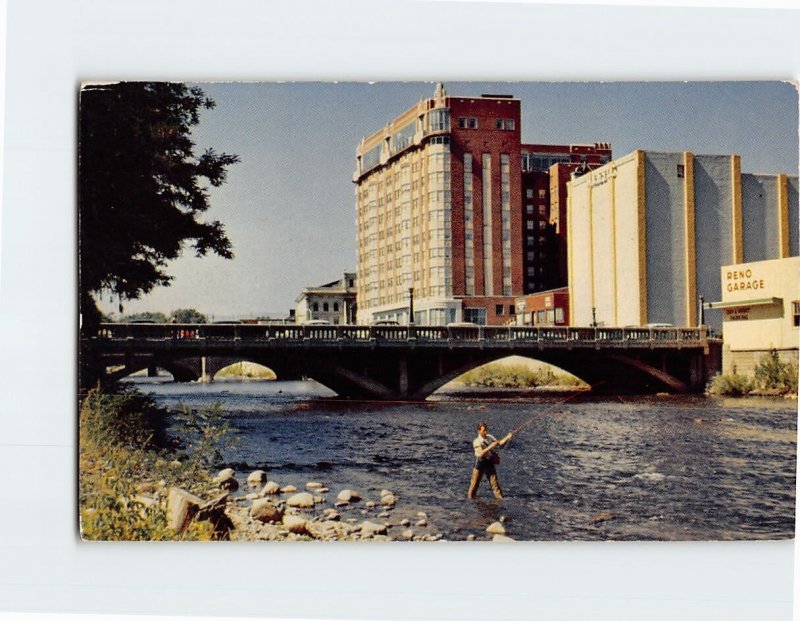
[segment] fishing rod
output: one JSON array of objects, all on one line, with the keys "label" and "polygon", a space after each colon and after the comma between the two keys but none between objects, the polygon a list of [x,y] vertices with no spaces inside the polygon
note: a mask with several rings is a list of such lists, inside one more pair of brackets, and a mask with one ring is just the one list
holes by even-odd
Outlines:
[{"label": "fishing rod", "polygon": [[[536,420],[546,415],[559,408],[569,401],[586,392],[585,390],[575,391],[575,392],[558,403],[545,410],[534,415],[512,430],[509,434],[515,434],[531,424]],[[605,383],[605,381],[601,381],[589,386],[590,390],[595,388],[595,387]]]}]

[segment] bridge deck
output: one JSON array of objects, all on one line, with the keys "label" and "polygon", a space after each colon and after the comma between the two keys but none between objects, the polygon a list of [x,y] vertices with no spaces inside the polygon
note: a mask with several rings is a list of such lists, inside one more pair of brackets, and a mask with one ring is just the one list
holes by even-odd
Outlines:
[{"label": "bridge deck", "polygon": [[119,324],[103,323],[95,334],[82,337],[101,349],[115,345],[139,343],[158,348],[213,349],[234,345],[270,348],[323,347],[352,348],[367,347],[408,348],[427,347],[436,348],[473,347],[502,349],[524,347],[571,349],[576,348],[625,348],[662,349],[707,348],[710,339],[706,328],[642,328],[576,327],[458,326],[366,326],[351,325],[333,326],[234,324]]}]

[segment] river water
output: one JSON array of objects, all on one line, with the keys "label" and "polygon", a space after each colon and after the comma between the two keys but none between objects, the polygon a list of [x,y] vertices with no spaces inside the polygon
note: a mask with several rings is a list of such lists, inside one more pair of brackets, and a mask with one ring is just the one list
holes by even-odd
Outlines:
[{"label": "river water", "polygon": [[[471,534],[482,540],[487,526],[503,516],[508,535],[519,540],[689,540],[779,539],[794,537],[796,440],[796,401],[672,396],[633,398],[537,396],[524,398],[466,397],[458,392],[435,396],[422,404],[339,401],[324,387],[312,382],[215,382],[211,384],[181,384],[141,378],[134,383],[164,406],[200,409],[220,403],[232,427],[235,445],[225,450],[222,466],[234,466],[241,483],[251,470],[265,469],[270,479],[303,490],[307,481],[319,481],[330,488],[328,507],[342,488],[357,489],[365,499],[377,500],[382,489],[392,490],[399,500],[392,517],[414,519],[418,510],[428,514],[429,529],[449,540],[462,540]],[[502,452],[498,473],[507,498],[495,501],[485,478],[475,501],[465,497],[474,460],[471,444],[478,421],[487,421],[491,433],[499,437],[539,413],[532,423],[517,435]]]}]

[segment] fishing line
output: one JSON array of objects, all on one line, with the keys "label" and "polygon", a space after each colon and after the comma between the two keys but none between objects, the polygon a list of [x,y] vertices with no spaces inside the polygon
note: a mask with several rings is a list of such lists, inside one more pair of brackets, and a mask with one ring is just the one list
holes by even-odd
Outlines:
[{"label": "fishing line", "polygon": [[531,424],[536,420],[549,414],[553,411],[559,408],[569,401],[580,395],[590,391],[600,385],[606,383],[605,381],[601,381],[592,385],[591,384],[589,391],[584,390],[576,391],[571,395],[547,409],[534,415],[512,430],[510,433],[515,434]]}]

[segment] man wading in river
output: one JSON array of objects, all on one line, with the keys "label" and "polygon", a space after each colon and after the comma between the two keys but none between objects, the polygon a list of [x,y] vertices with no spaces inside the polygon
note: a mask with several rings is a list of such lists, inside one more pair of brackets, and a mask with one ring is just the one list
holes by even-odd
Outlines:
[{"label": "man wading in river", "polygon": [[494,450],[505,445],[512,437],[512,433],[507,434],[501,441],[488,433],[488,425],[482,421],[477,427],[478,435],[473,442],[474,451],[476,459],[467,498],[474,499],[481,480],[486,474],[496,498],[502,499],[503,495],[498,480],[495,466],[499,461],[499,457]]}]

